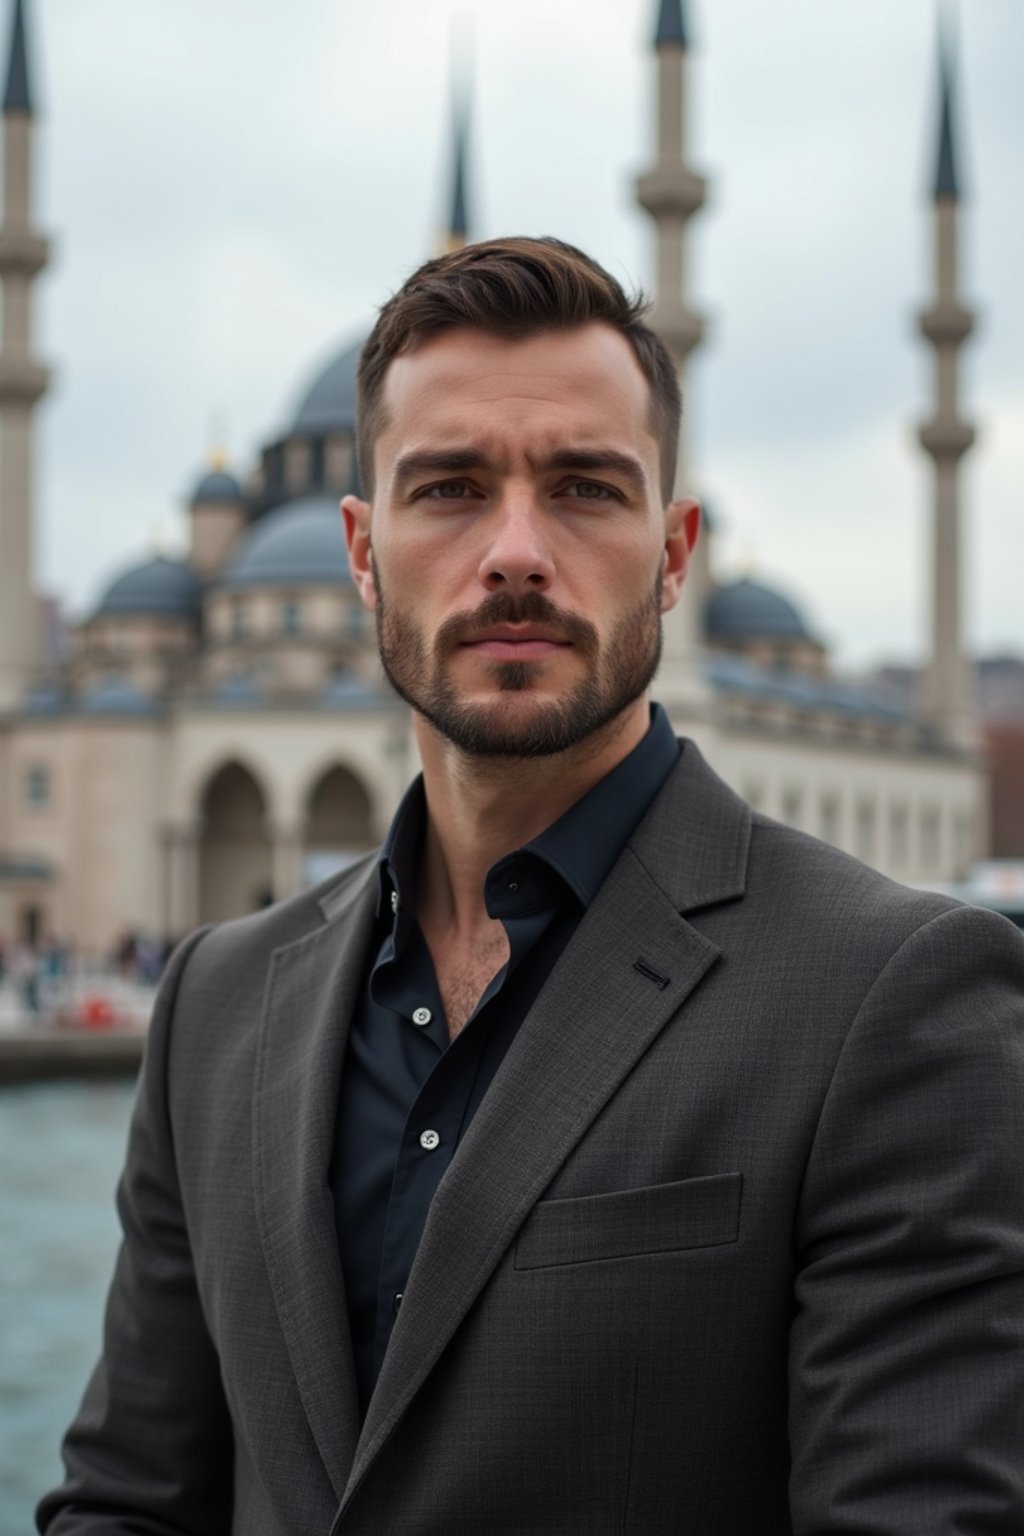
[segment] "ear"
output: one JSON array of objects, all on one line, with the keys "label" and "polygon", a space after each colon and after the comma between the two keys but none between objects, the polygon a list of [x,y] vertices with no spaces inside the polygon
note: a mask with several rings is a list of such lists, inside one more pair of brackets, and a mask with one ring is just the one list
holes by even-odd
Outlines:
[{"label": "ear", "polygon": [[667,612],[677,605],[700,530],[701,514],[699,502],[692,498],[682,498],[669,505],[666,511],[666,534],[664,567],[662,579],[661,612]]},{"label": "ear", "polygon": [[340,504],[345,531],[350,570],[363,605],[372,611],[376,606],[377,596],[373,573],[373,553],[370,540],[370,524],[371,504],[353,495],[345,495]]}]

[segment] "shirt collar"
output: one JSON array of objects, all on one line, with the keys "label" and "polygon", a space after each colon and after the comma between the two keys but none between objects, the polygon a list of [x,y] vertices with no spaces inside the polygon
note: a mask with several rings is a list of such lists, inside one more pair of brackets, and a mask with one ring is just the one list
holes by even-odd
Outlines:
[{"label": "shirt collar", "polygon": [[[487,881],[511,862],[530,855],[543,861],[562,878],[585,908],[590,905],[627,841],[676,762],[680,748],[663,707],[652,704],[649,728],[641,742],[614,768],[533,841],[498,860],[488,873]],[[417,776],[404,795],[389,830],[379,860],[378,917],[391,906],[396,918],[393,930],[397,941],[411,919],[417,867],[422,843],[426,806],[422,775]]]},{"label": "shirt collar", "polygon": [[633,831],[676,762],[681,748],[662,706],[652,704],[649,728],[641,742],[613,769],[522,851],[536,854],[560,874],[585,908],[592,902]]}]

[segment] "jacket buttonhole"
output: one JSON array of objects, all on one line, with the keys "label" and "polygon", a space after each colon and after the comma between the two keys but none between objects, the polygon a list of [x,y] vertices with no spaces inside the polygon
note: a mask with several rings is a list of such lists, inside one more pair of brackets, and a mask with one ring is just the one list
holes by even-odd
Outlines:
[{"label": "jacket buttonhole", "polygon": [[658,986],[660,990],[664,990],[669,984],[670,978],[661,974],[646,962],[641,956],[634,961],[633,969]]}]

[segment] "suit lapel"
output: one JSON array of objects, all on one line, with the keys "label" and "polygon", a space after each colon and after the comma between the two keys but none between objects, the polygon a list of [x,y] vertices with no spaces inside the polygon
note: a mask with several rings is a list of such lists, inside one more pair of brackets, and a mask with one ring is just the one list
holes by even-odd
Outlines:
[{"label": "suit lapel", "polygon": [[374,917],[376,865],[372,862],[334,897],[321,904],[329,920],[320,928],[273,953],[265,998],[255,1081],[253,1132],[257,1218],[273,1294],[293,1370],[316,1444],[338,1497],[345,1486],[359,1432],[359,1416],[352,1353],[328,1175],[333,1150],[338,1089],[349,1024],[356,1002]]},{"label": "suit lapel", "polygon": [[719,951],[680,916],[679,905],[705,905],[742,894],[749,830],[749,811],[706,768],[689,743],[682,759],[602,888],[520,1030],[435,1195],[359,1444],[345,1496],[346,1503],[510,1244],[529,1211],[601,1109],[717,958]]}]

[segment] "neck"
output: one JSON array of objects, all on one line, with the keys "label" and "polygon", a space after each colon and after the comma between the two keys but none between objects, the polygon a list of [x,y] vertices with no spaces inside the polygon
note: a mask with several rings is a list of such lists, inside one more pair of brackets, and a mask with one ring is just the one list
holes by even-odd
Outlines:
[{"label": "neck", "polygon": [[413,718],[423,769],[427,809],[427,825],[417,891],[417,915],[425,931],[443,931],[469,939],[489,923],[484,900],[484,882],[488,870],[499,858],[537,837],[639,745],[649,726],[648,701],[645,695],[601,730],[566,752],[543,758],[485,758],[468,756],[448,742],[418,713]]}]

